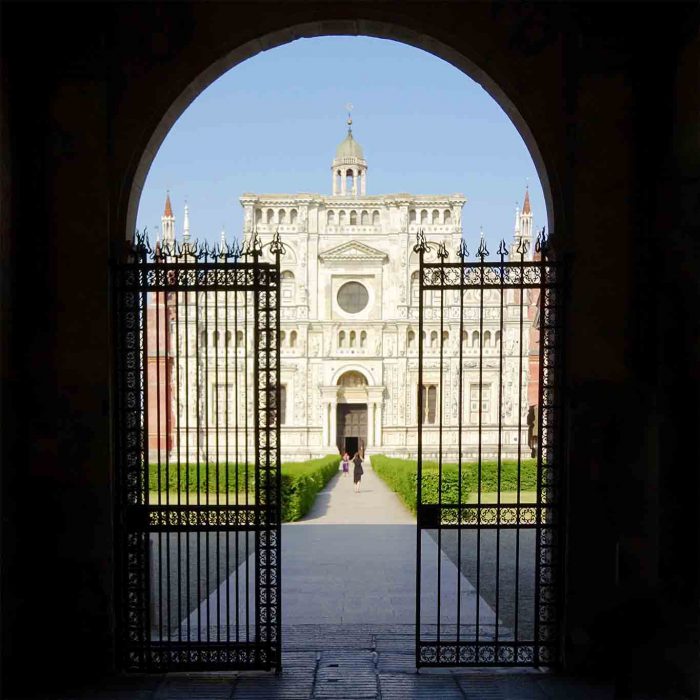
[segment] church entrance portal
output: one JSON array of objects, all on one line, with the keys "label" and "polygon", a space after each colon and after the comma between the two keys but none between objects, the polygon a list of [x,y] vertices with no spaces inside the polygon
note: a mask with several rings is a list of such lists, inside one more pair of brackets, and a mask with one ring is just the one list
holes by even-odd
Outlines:
[{"label": "church entrance portal", "polygon": [[337,438],[336,443],[340,451],[346,451],[352,456],[356,452],[364,453],[367,436],[367,403],[363,404],[342,404],[338,406],[337,425]]}]

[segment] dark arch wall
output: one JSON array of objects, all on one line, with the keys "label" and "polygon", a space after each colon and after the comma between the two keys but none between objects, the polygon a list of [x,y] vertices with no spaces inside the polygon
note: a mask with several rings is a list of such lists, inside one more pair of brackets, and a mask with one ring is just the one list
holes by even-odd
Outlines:
[{"label": "dark arch wall", "polygon": [[698,424],[700,385],[700,260],[697,253],[700,189],[698,11],[694,4],[345,2],[25,4],[3,2],[0,43],[0,277],[2,400],[1,444],[3,673],[5,683],[43,682],[50,687],[110,670],[114,659],[114,586],[111,391],[113,365],[109,261],[122,253],[146,170],[167,129],[198,92],[222,72],[256,52],[307,34],[367,34],[397,39],[440,55],[482,83],[508,112],[528,144],[548,190],[548,214],[562,252],[571,258],[571,274],[566,301],[564,396],[566,557],[562,572],[564,664],[568,670],[601,672],[647,688],[659,678],[697,692],[698,586]]}]

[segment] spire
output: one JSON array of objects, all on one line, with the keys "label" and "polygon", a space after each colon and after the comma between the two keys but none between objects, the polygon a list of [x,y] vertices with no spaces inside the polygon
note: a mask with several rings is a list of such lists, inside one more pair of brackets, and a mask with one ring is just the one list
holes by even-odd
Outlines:
[{"label": "spire", "polygon": [[165,205],[164,212],[163,216],[166,217],[172,218],[173,217],[173,213],[170,199],[169,195],[169,191],[167,191]]},{"label": "spire", "polygon": [[163,243],[174,240],[175,236],[175,219],[173,215],[172,207],[168,191],[166,195],[166,199],[163,216],[161,218],[161,230],[162,236],[161,236]]},{"label": "spire", "polygon": [[523,215],[527,215],[531,214],[531,211],[529,195],[529,188],[526,184],[526,191],[522,211]]},{"label": "spire", "polygon": [[189,240],[190,234],[189,209],[187,204],[187,202],[184,207],[183,233],[184,240]]},{"label": "spire", "polygon": [[348,103],[346,106],[348,113],[347,123],[348,129],[348,135],[351,139],[352,137],[352,121],[351,112],[353,108],[353,107],[352,103]]}]

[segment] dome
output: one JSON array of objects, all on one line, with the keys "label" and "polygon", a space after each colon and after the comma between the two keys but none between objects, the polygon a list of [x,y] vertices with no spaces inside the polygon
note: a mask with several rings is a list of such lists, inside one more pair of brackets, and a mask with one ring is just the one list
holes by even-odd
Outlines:
[{"label": "dome", "polygon": [[347,135],[337,148],[335,157],[336,161],[341,161],[350,158],[364,160],[363,150],[357,141],[355,141],[351,131],[349,130]]}]

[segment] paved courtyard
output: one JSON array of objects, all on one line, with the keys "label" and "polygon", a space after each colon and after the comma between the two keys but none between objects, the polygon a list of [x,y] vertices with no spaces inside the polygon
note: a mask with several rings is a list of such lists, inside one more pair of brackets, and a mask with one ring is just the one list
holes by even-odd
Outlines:
[{"label": "paved courtyard", "polygon": [[[570,700],[602,700],[614,697],[611,687],[531,670],[501,671],[465,670],[415,671],[414,650],[416,529],[414,518],[367,464],[360,494],[354,494],[351,477],[335,476],[318,498],[310,513],[301,522],[283,525],[283,668],[280,674],[243,673],[181,674],[120,677],[87,690],[59,696],[61,700],[92,698],[96,700],[265,699],[306,700],[328,698],[507,700],[545,700],[555,698]],[[456,571],[454,543],[445,543],[449,556],[438,549],[434,538],[423,534],[425,594],[423,605],[427,622],[437,622],[437,612],[430,608],[436,593],[427,582],[436,576],[435,567],[441,566],[442,594],[448,601],[459,590],[464,602],[462,623],[473,628],[476,594],[468,578],[473,562]],[[195,605],[181,625],[218,624],[205,597],[199,606]],[[493,632],[495,616],[488,594],[479,599],[480,621],[485,635]],[[449,612],[440,614],[443,624],[450,624]],[[230,585],[235,576],[231,574],[222,586]]]}]

